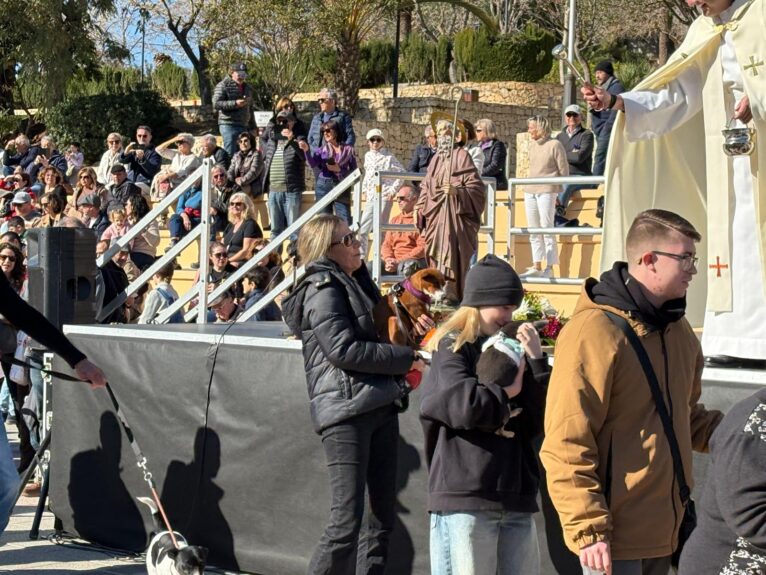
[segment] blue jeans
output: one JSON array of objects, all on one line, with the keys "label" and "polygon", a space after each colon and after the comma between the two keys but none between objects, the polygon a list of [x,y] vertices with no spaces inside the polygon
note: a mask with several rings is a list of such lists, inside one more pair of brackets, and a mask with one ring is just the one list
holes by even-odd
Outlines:
[{"label": "blue jeans", "polygon": [[[393,404],[351,418],[322,431],[322,440],[327,462],[331,492],[331,508],[329,522],[312,557],[308,570],[310,575],[353,575],[358,572],[367,575],[382,575],[385,571],[389,540],[395,518],[398,435],[398,415]],[[359,537],[365,505],[365,484],[369,498],[368,526],[364,535]]]},{"label": "blue jeans", "polygon": [[0,534],[1,536],[8,523],[18,488],[19,482],[19,475],[14,463],[4,424],[0,424]]},{"label": "blue jeans", "polygon": [[0,385],[0,411],[5,414],[9,417],[15,417],[15,411],[12,398],[10,392],[8,384],[4,380]]},{"label": "blue jeans", "polygon": [[566,209],[572,196],[578,191],[585,189],[590,189],[598,186],[590,184],[569,184],[564,186],[563,192],[559,193],[557,198],[559,205]]},{"label": "blue jeans", "polygon": [[[188,233],[183,224],[183,220],[179,214],[173,214],[168,222],[168,228],[171,239],[179,239],[183,237]],[[199,224],[202,219],[191,217],[190,220],[192,225],[189,231]],[[137,261],[135,265],[138,265]]]},{"label": "blue jeans", "polygon": [[39,413],[37,414],[40,427],[36,432],[30,429],[30,444],[36,452],[39,448],[40,442],[44,435],[42,416],[42,406],[44,390],[44,383],[42,373],[39,369],[43,367],[43,361],[42,354],[35,352],[29,353],[27,359],[30,366],[35,366],[37,369],[30,367],[29,377],[31,386],[39,399],[41,408]]},{"label": "blue jeans", "polygon": [[604,175],[606,159],[610,137],[610,133],[597,137],[597,147],[594,154],[593,175],[598,176]]},{"label": "blue jeans", "polygon": [[[350,208],[350,192],[346,192],[340,196],[339,200],[332,203],[332,206],[324,210],[325,213],[332,213],[334,208],[335,215],[346,221],[349,227],[352,223]],[[338,184],[335,180],[318,176],[316,180],[315,193],[316,202],[320,200],[332,190]]]},{"label": "blue jeans", "polygon": [[431,575],[538,575],[540,571],[540,555],[533,513],[499,511],[447,512],[431,513],[430,536]]},{"label": "blue jeans", "polygon": [[219,124],[219,131],[223,140],[223,147],[228,153],[232,158],[239,149],[237,139],[240,134],[248,131],[246,126],[235,124]]},{"label": "blue jeans", "polygon": [[[274,238],[277,236],[289,226],[300,216],[300,212],[302,192],[272,191],[268,191],[268,206],[269,216],[271,223],[271,237]],[[297,237],[297,233],[290,236],[291,240],[295,241]]]}]

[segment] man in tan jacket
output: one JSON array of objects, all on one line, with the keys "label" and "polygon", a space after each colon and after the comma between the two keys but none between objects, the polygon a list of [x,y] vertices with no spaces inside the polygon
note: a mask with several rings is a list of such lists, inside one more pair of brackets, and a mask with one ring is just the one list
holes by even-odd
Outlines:
[{"label": "man in tan jacket", "polygon": [[703,357],[698,340],[684,315],[686,289],[697,271],[696,243],[702,238],[692,225],[679,215],[662,210],[646,210],[636,217],[626,237],[628,263],[618,262],[598,280],[587,279],[573,316],[557,341],[556,359],[550,380],[545,421],[545,438],[541,452],[550,496],[561,520],[566,544],[580,559],[584,573],[667,575],[683,512],[668,441],[640,361],[623,332],[604,314],[605,309],[624,316],[639,337],[650,358],[670,413],[680,449],[687,482],[692,481],[692,450],[705,451],[712,431],[721,419],[720,412],[708,411],[699,403]]}]

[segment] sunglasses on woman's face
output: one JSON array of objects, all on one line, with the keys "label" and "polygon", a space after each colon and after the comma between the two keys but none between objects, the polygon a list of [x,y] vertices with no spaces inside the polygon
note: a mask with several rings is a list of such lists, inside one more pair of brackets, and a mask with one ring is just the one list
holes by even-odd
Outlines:
[{"label": "sunglasses on woman's face", "polygon": [[91,179],[91,176],[87,175],[83,175],[79,177],[80,180]]},{"label": "sunglasses on woman's face", "polygon": [[240,141],[239,139],[239,144],[250,144],[250,141],[246,139],[241,139]]},{"label": "sunglasses on woman's face", "polygon": [[245,203],[243,202],[230,202],[229,206],[232,207],[241,207],[245,206]]},{"label": "sunglasses on woman's face", "polygon": [[327,134],[334,133],[334,130],[330,129],[326,129],[322,131],[324,132],[322,133]]},{"label": "sunglasses on woman's face", "polygon": [[383,140],[381,138],[377,137],[373,137],[368,140],[372,143],[381,143]]},{"label": "sunglasses on woman's face", "polygon": [[352,231],[342,237],[339,241],[335,241],[330,244],[333,246],[341,244],[346,247],[352,247],[357,240],[357,233],[354,231]]},{"label": "sunglasses on woman's face", "polygon": [[12,263],[16,263],[16,257],[13,255],[0,254],[0,262],[3,262],[8,261]]},{"label": "sunglasses on woman's face", "polygon": [[223,259],[227,258],[227,253],[225,252],[218,252],[212,254],[212,257],[218,259]]}]

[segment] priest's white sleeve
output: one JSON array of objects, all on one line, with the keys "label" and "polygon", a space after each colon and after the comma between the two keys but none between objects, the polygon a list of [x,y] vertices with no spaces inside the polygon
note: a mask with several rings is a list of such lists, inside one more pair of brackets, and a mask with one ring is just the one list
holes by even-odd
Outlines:
[{"label": "priest's white sleeve", "polygon": [[670,131],[687,121],[702,109],[702,97],[703,79],[697,66],[690,66],[662,89],[625,92],[621,94],[624,103],[625,119],[625,133],[628,141],[652,139]]}]

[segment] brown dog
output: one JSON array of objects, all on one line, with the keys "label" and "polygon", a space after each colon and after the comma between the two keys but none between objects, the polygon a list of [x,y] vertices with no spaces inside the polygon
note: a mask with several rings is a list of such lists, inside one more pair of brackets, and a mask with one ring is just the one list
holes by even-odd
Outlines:
[{"label": "brown dog", "polygon": [[389,343],[400,345],[408,345],[414,348],[418,347],[419,338],[414,329],[414,325],[422,314],[429,315],[429,304],[441,302],[445,296],[444,288],[446,281],[442,273],[435,268],[428,268],[416,272],[401,282],[393,286],[387,295],[376,307],[374,316],[376,328],[381,339]]}]

